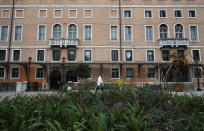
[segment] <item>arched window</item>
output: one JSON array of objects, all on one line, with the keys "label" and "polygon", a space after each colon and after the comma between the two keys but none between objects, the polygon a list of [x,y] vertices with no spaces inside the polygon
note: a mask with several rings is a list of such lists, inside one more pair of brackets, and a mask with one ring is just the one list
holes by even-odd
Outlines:
[{"label": "arched window", "polygon": [[183,25],[179,24],[178,24],[176,25],[175,26],[175,38],[184,38],[184,33],[183,35],[184,31]]},{"label": "arched window", "polygon": [[160,35],[159,33],[160,39],[164,39],[168,37],[168,28],[166,24],[161,24],[159,28],[159,31]]},{"label": "arched window", "polygon": [[75,24],[71,24],[70,26],[69,24],[68,31],[68,39],[77,39],[77,26]]},{"label": "arched window", "polygon": [[60,24],[55,24],[53,27],[53,38],[56,39],[61,39],[62,37],[62,28]]}]

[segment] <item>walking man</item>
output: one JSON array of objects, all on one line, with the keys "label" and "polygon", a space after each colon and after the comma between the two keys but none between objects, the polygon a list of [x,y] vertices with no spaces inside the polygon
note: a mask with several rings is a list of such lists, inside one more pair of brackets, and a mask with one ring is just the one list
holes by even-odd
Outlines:
[{"label": "walking man", "polygon": [[103,81],[101,76],[99,76],[98,79],[97,83],[97,87],[96,87],[94,92],[96,92],[98,89],[99,87],[103,93],[103,90],[102,85]]}]

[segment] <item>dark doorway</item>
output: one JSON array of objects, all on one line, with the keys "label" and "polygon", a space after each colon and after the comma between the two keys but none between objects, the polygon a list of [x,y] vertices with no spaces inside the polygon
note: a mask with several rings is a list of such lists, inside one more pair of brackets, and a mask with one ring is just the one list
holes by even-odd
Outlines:
[{"label": "dark doorway", "polygon": [[67,83],[68,81],[77,82],[77,77],[74,72],[75,71],[70,70],[72,71],[67,71],[66,78]]},{"label": "dark doorway", "polygon": [[61,73],[57,70],[55,70],[51,72],[50,77],[50,89],[59,89],[61,85]]}]

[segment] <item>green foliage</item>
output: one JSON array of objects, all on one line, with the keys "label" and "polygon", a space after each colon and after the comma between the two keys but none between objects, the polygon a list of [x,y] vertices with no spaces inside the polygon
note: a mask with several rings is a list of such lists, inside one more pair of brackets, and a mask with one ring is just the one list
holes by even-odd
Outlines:
[{"label": "green foliage", "polygon": [[86,79],[90,76],[91,70],[91,69],[88,64],[82,63],[83,64],[78,64],[75,68],[75,72],[77,76],[81,78]]},{"label": "green foliage", "polygon": [[[204,97],[194,96],[181,96],[173,95],[173,96],[158,91],[156,87],[152,87],[148,84],[143,87],[139,87],[131,88],[123,88],[120,90],[112,90],[95,93],[94,94],[83,88],[76,91],[69,91],[62,94],[50,95],[24,96],[20,95],[12,98],[7,97],[0,99],[0,129],[9,130],[26,130],[33,131],[37,130],[58,131],[107,131],[122,130],[127,131],[131,130],[138,131],[160,130],[164,131],[175,130],[204,130]],[[96,84],[90,82],[85,86],[89,87]]]}]

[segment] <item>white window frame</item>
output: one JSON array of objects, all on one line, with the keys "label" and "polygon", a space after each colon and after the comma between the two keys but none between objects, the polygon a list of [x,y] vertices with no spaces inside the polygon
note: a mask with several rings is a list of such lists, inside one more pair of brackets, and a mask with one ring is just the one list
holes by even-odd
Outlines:
[{"label": "white window frame", "polygon": [[[14,29],[13,42],[22,42],[23,40],[23,25],[21,24],[17,25],[19,24],[15,25],[14,24],[14,28],[13,31]],[[21,34],[21,40],[17,41],[15,39],[16,35],[15,37],[15,32],[16,26],[21,26],[22,27]]]},{"label": "white window frame", "polygon": [[0,61],[0,62],[4,62],[7,61],[7,49],[0,49],[1,50],[5,50],[6,52],[5,57],[5,61]]},{"label": "white window frame", "polygon": [[203,79],[203,76],[202,71],[203,73],[202,67],[193,67],[193,73],[192,78],[197,79],[195,76],[195,69],[199,68],[200,70],[201,68],[201,78],[197,78],[199,79]]},{"label": "white window frame", "polygon": [[[155,62],[156,60],[155,49],[146,49],[146,62]],[[154,61],[148,61],[148,56],[147,52],[149,51],[153,51],[154,57]]]},{"label": "white window frame", "polygon": [[[131,25],[124,25],[124,42],[133,42],[133,26]],[[126,26],[130,26],[131,28],[131,40],[126,40],[125,33],[125,28]]]},{"label": "white window frame", "polygon": [[[77,50],[73,49],[68,49],[67,52],[67,62],[71,62],[69,63],[74,62],[78,61],[76,60],[77,58]],[[73,61],[69,61],[68,59],[69,51],[75,51],[75,60]]]},{"label": "white window frame", "polygon": [[[147,43],[151,42],[149,43],[154,42],[155,42],[154,35],[154,25],[145,25],[145,42],[149,42]],[[153,35],[152,33],[153,37],[153,40],[149,41],[148,39],[147,41],[146,32],[146,30],[147,32],[146,27],[150,26],[152,27],[152,29]]]},{"label": "white window frame", "polygon": [[[153,10],[151,9],[144,9],[144,18],[149,18],[147,19],[152,18],[153,18]],[[146,11],[151,11],[151,13],[152,17],[146,17],[145,14]]]},{"label": "white window frame", "polygon": [[[45,79],[45,72],[43,68],[35,68],[35,79]],[[37,78],[37,69],[43,69],[43,77],[41,78]]]},{"label": "white window frame", "polygon": [[[15,9],[15,14],[15,18],[24,18],[24,14],[24,9]],[[22,11],[22,14],[23,16],[20,17],[16,16],[17,15],[17,11]]]},{"label": "white window frame", "polygon": [[[190,42],[199,42],[200,40],[199,41],[199,36],[198,25],[196,24],[190,24],[189,27],[189,32]],[[195,41],[191,39],[191,31],[190,27],[192,26],[196,26],[197,28],[197,40]]]},{"label": "white window frame", "polygon": [[[47,18],[48,10],[49,9],[38,9],[38,18]],[[46,11],[46,16],[40,16],[40,11]]]},{"label": "white window frame", "polygon": [[[162,53],[163,50],[161,50],[161,56],[162,62],[170,62],[170,60],[171,62],[170,57],[168,61],[163,60],[163,51]],[[171,53],[169,49],[164,49],[164,50],[168,50],[169,52],[169,56]]]},{"label": "white window frame", "polygon": [[[183,14],[183,13],[182,9],[174,9],[173,12],[174,18],[178,19],[179,18],[183,18]],[[176,17],[175,15],[175,11],[181,11],[181,15],[182,15],[181,17]]]},{"label": "white window frame", "polygon": [[[159,18],[163,19],[168,18],[167,11],[166,9],[160,9],[159,8],[158,13]],[[166,17],[161,17],[160,15],[160,11],[165,11],[166,15]]]},{"label": "white window frame", "polygon": [[[21,49],[12,49],[12,62],[21,62]],[[14,52],[15,50],[19,50],[20,52],[20,56],[19,61],[14,61]]]},{"label": "white window frame", "polygon": [[6,71],[5,67],[0,66],[0,68],[3,68],[4,70],[4,76],[2,77],[0,77],[0,79],[5,79],[6,75]]},{"label": "white window frame", "polygon": [[[147,77],[149,79],[153,79],[151,80],[156,79],[156,68],[154,67],[147,67]],[[149,68],[153,68],[155,70],[154,75],[155,76],[151,78],[148,76],[149,72],[148,68],[149,70]]]},{"label": "white window frame", "polygon": [[[68,9],[68,18],[77,18],[78,16],[78,9]],[[74,17],[70,16],[71,11],[76,11],[76,16]]]},{"label": "white window frame", "polygon": [[[10,29],[10,26],[8,25],[0,25],[0,42],[8,42],[9,35],[10,31],[9,33]],[[6,41],[1,41],[1,36],[2,30],[2,26],[8,26],[8,30],[7,39]]]},{"label": "white window frame", "polygon": [[[111,79],[120,79],[120,68],[118,67],[112,67],[110,73],[111,71]],[[112,75],[112,70],[113,68],[117,68],[119,71],[119,77],[117,78],[113,78]]]},{"label": "white window frame", "polygon": [[[53,18],[62,18],[63,14],[63,9],[54,9],[53,12]],[[56,16],[56,11],[61,11],[61,15],[60,16]]]},{"label": "white window frame", "polygon": [[[37,29],[37,40],[38,42],[42,42],[46,41],[47,31],[47,25],[45,24],[38,24]],[[41,26],[45,26],[45,40],[39,40],[39,27]]]},{"label": "white window frame", "polygon": [[[77,40],[79,37],[78,37],[78,29],[79,29],[78,26],[76,23],[71,23],[67,25],[67,33],[66,36],[68,38],[68,35],[69,35],[69,26],[73,24],[76,25],[77,28],[77,32],[76,32],[77,33],[76,36],[77,36]],[[62,33],[64,33],[62,32]],[[62,25],[61,25],[62,26]],[[63,34],[62,35],[63,35]]]},{"label": "white window frame", "polygon": [[[123,12],[123,18],[128,19],[132,18],[132,10],[130,9],[124,9]],[[125,11],[130,11],[131,17],[125,17]]]},{"label": "white window frame", "polygon": [[[110,49],[110,62],[119,62],[120,60],[120,54],[119,49]],[[118,52],[118,61],[112,61],[112,52],[113,50],[117,50]]]},{"label": "white window frame", "polygon": [[[196,9],[188,9],[188,18],[192,19],[197,18],[197,14]],[[195,17],[190,17],[189,15],[189,11],[195,11]]]},{"label": "white window frame", "polygon": [[164,23],[162,23],[158,25],[158,38],[161,39],[160,36],[160,26],[164,24],[166,25],[168,29],[167,34],[168,32],[167,37],[168,39],[170,36],[170,30],[168,24]]},{"label": "white window frame", "polygon": [[[10,9],[2,9],[1,12],[1,18],[10,18]],[[5,11],[9,11],[9,16],[7,17],[3,16],[4,12]]]},{"label": "white window frame", "polygon": [[[119,40],[119,29],[118,31],[119,28],[118,27],[120,26],[116,25],[110,25],[110,42],[118,42]],[[112,36],[111,35],[111,27],[113,26],[117,26],[117,40],[111,40]]]},{"label": "white window frame", "polygon": [[[83,49],[83,62],[92,62],[93,60],[93,53],[92,49]],[[91,51],[91,61],[85,61],[85,51]]]},{"label": "white window frame", "polygon": [[[52,54],[51,55],[53,64],[54,63],[61,62],[62,54],[62,50],[57,48],[55,49],[54,48],[51,52]],[[60,52],[60,59],[58,61],[54,61],[53,56],[53,52],[54,50],[59,50]]]},{"label": "white window frame", "polygon": [[[83,9],[83,18],[93,18],[93,9]],[[91,11],[91,16],[90,17],[86,17],[85,12],[87,11]]]},{"label": "white window frame", "polygon": [[60,23],[54,23],[52,26],[51,38],[53,38],[53,29],[56,24],[57,24],[61,25],[62,30],[60,31],[62,31],[61,36],[63,39],[63,28],[62,24]]},{"label": "white window frame", "polygon": [[[118,18],[118,9],[110,9],[109,12],[109,18]],[[117,11],[117,16],[115,17],[111,16],[111,11]]]},{"label": "white window frame", "polygon": [[176,32],[175,27],[177,24],[181,24],[183,27],[183,38],[185,38],[185,26],[181,23],[178,23],[174,24],[174,38],[176,38],[176,33],[175,30]]},{"label": "white window frame", "polygon": [[202,58],[200,49],[192,49],[191,52],[192,62],[194,62],[193,56],[193,52],[194,50],[198,50],[199,52],[199,59],[201,60],[197,61],[199,62],[203,61],[201,59],[201,56]]},{"label": "white window frame", "polygon": [[[134,72],[134,68],[132,67],[126,67],[125,70],[125,79],[130,80],[130,79],[134,79],[134,75],[135,77]],[[133,77],[131,78],[127,78],[127,69],[133,69]]]},{"label": "white window frame", "polygon": [[[92,36],[93,32],[92,24],[84,24],[83,37],[83,41],[86,42],[92,42],[93,40]],[[91,40],[85,40],[85,26],[91,26]],[[77,39],[78,37],[78,26],[77,28]]]},{"label": "white window frame", "polygon": [[[125,48],[124,53],[125,62],[133,62],[134,60],[133,49],[126,49]],[[132,51],[132,61],[127,61],[126,58],[126,51]]]},{"label": "white window frame", "polygon": [[[20,74],[21,76],[20,71],[21,73],[20,67],[11,67],[10,75],[10,79],[20,79]],[[16,78],[12,77],[13,69],[14,68],[18,68],[19,70],[18,77]]]},{"label": "white window frame", "polygon": [[[36,62],[45,62],[46,54],[46,50],[44,49],[37,49],[36,52]],[[39,61],[37,60],[38,56],[38,52],[39,50],[43,50],[44,52],[44,61]]]}]

